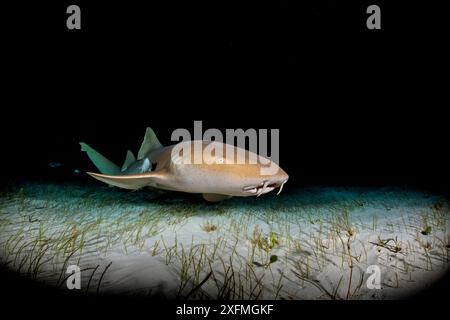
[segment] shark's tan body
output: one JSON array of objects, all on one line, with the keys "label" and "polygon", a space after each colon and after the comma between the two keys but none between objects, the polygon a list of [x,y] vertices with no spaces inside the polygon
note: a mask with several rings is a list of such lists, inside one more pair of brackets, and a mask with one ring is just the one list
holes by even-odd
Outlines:
[{"label": "shark's tan body", "polygon": [[[88,172],[91,176],[107,184],[127,189],[139,189],[147,186],[165,190],[177,191],[202,194],[207,201],[219,201],[234,196],[258,196],[271,191],[278,187],[282,187],[288,179],[288,175],[274,163],[249,151],[241,149],[218,142],[192,141],[187,141],[163,148],[152,131],[149,127],[137,159],[129,151],[126,162],[120,171],[114,164],[110,163],[107,169],[102,165],[108,160],[82,142],[82,150],[86,151],[93,162],[98,167],[102,174]],[[201,150],[202,157],[200,161],[196,161],[192,151],[192,156],[186,158],[180,150],[194,150],[196,146]],[[274,174],[264,176],[261,171],[263,165],[275,167]],[[222,152],[208,152],[213,148]]]}]

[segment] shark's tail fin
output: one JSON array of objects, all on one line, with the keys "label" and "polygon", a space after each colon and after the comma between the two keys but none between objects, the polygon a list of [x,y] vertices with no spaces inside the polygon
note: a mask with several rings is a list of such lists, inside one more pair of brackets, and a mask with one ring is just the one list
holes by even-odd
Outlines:
[{"label": "shark's tail fin", "polygon": [[82,152],[83,151],[85,151],[90,159],[102,174],[113,175],[117,175],[121,173],[121,171],[119,167],[109,160],[92,148],[86,144],[82,142],[80,142]]}]

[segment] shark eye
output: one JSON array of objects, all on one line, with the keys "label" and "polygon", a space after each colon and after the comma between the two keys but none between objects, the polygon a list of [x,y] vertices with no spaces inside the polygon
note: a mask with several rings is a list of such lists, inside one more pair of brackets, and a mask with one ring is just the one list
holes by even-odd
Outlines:
[{"label": "shark eye", "polygon": [[221,157],[216,159],[216,164],[223,164],[225,162],[224,158]]}]

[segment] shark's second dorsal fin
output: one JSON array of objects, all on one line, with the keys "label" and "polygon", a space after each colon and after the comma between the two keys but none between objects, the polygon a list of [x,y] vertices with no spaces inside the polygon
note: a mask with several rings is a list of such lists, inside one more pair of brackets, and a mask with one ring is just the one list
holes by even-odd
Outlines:
[{"label": "shark's second dorsal fin", "polygon": [[136,159],[132,152],[129,149],[127,152],[125,161],[121,169],[122,172],[126,170],[132,163],[136,162]]},{"label": "shark's second dorsal fin", "polygon": [[143,142],[138,153],[137,161],[138,160],[140,160],[144,158],[148,153],[161,148],[163,147],[156,136],[156,135],[153,130],[149,127],[147,127]]}]

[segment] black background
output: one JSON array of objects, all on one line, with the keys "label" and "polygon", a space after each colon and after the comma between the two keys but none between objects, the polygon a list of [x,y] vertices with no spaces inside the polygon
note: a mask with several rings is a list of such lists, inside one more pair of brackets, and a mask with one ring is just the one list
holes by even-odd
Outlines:
[{"label": "black background", "polygon": [[[18,2],[2,5],[2,99],[1,108],[2,179],[56,178],[47,165],[54,160],[71,169],[92,170],[92,166],[81,152],[78,141],[87,142],[120,165],[128,148],[136,152],[147,126],[153,127],[163,144],[170,144],[171,131],[180,127],[192,129],[194,120],[203,120],[203,128],[280,128],[280,164],[290,175],[289,185],[333,184],[344,185],[403,185],[449,194],[448,119],[444,111],[448,106],[448,51],[443,2],[389,1],[185,1],[178,3],[171,1],[75,1]],[[78,4],[81,8],[82,30],[66,30],[66,10],[68,4]],[[366,29],[366,9],[369,4],[378,4],[382,11],[382,30]]]},{"label": "black background", "polygon": [[195,1],[142,3],[138,2],[78,1],[82,12],[82,30],[67,30],[65,7],[73,2],[58,1],[16,5],[3,13],[8,25],[3,50],[6,54],[2,106],[2,141],[8,176],[29,178],[38,175],[47,176],[48,162],[57,161],[71,168],[93,169],[81,153],[77,142],[85,141],[120,164],[128,147],[137,152],[146,126],[153,127],[164,144],[169,144],[172,130],[180,127],[192,129],[194,120],[203,120],[203,128],[279,128],[281,135],[280,165],[291,175],[290,185],[322,183],[383,185],[399,184],[447,191],[449,174],[447,148],[447,118],[444,113],[447,63],[446,58],[444,21],[439,18],[444,9],[431,3],[425,6],[415,2],[377,3],[382,9],[382,30],[367,30],[366,25],[368,2],[342,4],[336,1],[293,1],[203,2]]}]

